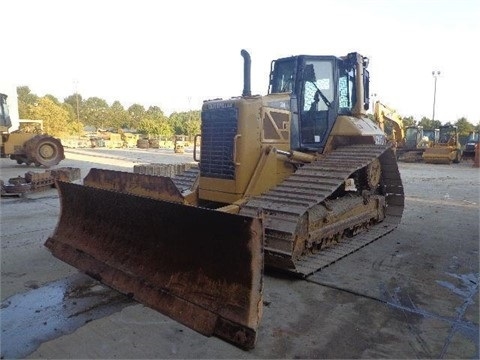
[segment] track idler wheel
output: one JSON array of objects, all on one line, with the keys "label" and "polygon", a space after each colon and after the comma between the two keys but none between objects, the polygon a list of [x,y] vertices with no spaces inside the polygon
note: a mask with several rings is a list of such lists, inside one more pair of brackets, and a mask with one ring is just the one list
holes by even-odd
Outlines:
[{"label": "track idler wheel", "polygon": [[33,163],[37,166],[43,165],[46,167],[50,167],[56,165],[65,158],[63,145],[61,144],[60,140],[47,135],[37,135],[25,143],[25,149],[26,155],[29,160],[28,162]]}]

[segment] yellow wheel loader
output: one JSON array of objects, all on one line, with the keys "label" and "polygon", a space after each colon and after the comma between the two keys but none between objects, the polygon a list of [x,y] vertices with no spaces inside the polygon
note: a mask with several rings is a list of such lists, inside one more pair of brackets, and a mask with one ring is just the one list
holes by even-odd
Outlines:
[{"label": "yellow wheel loader", "polygon": [[59,139],[43,134],[43,122],[40,120],[20,120],[21,124],[26,124],[41,125],[38,132],[34,125],[28,132],[21,129],[11,133],[8,131],[12,125],[7,104],[7,95],[0,93],[0,154],[1,158],[8,157],[20,164],[24,163],[28,165],[33,164],[40,166],[50,167],[58,164],[64,157],[64,149]]},{"label": "yellow wheel loader", "polygon": [[253,348],[262,312],[263,267],[275,268],[303,278],[350,254],[390,232],[398,225],[403,212],[404,194],[395,154],[381,129],[367,118],[369,74],[367,70],[368,59],[355,52],[342,57],[328,56],[293,56],[272,61],[269,90],[266,96],[251,95],[250,80],[251,56],[243,49],[244,62],[244,87],[242,96],[204,101],[201,114],[201,134],[195,138],[193,158],[200,164],[170,178],[132,173],[92,169],[82,185],[58,182],[62,210],[56,230],[45,244],[55,256],[110,286],[206,335],[214,335],[245,349]]},{"label": "yellow wheel loader", "polygon": [[422,156],[425,163],[444,164],[459,163],[462,157],[461,144],[459,143],[458,136],[457,127],[453,125],[444,125],[439,128],[439,140],[430,147],[425,150]]}]

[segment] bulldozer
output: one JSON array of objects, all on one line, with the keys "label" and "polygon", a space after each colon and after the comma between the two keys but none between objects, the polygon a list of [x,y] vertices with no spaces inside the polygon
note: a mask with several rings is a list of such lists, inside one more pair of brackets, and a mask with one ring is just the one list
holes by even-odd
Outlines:
[{"label": "bulldozer", "polygon": [[36,166],[41,166],[50,167],[56,165],[65,158],[63,145],[60,140],[49,135],[43,133],[43,120],[20,120],[20,125],[27,125],[14,132],[8,132],[12,125],[7,102],[7,95],[0,93],[0,155],[2,158],[9,157],[14,160],[19,164],[25,163],[27,165],[33,164]]},{"label": "bulldozer", "polygon": [[454,125],[444,125],[439,127],[439,140],[433,144],[433,146],[426,149],[422,156],[425,163],[440,164],[444,164],[459,163],[462,157],[461,143],[459,144],[457,127]]},{"label": "bulldozer", "polygon": [[92,168],[81,184],[57,182],[61,204],[61,214],[55,231],[45,243],[53,255],[117,290],[207,336],[216,336],[243,349],[254,348],[263,307],[263,278],[265,270],[275,269],[302,279],[357,251],[395,229],[401,220],[404,206],[404,192],[395,154],[383,131],[366,116],[369,102],[369,85],[368,58],[354,52],[341,57],[326,55],[298,55],[271,61],[268,95],[251,95],[251,55],[243,49],[243,91],[241,96],[204,101],[201,113],[201,135],[195,136],[193,158],[199,165],[171,177],[156,176]]},{"label": "bulldozer", "polygon": [[407,126],[405,130],[405,138],[402,147],[397,150],[397,156],[399,161],[408,162],[423,162],[423,154],[427,148],[431,147],[439,140],[439,129],[424,129],[423,126],[417,125]]}]

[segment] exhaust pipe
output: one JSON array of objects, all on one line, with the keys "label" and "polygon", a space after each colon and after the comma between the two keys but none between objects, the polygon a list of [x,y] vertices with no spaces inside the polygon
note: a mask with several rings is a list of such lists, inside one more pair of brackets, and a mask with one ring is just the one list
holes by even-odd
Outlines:
[{"label": "exhaust pipe", "polygon": [[251,96],[251,60],[250,55],[246,50],[242,49],[241,54],[244,59],[244,87],[243,91],[242,96]]}]

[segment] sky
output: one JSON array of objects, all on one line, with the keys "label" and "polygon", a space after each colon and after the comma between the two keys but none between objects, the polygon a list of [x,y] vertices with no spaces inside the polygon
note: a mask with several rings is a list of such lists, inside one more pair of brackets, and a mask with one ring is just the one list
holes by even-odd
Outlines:
[{"label": "sky", "polygon": [[474,0],[255,0],[230,1],[196,0],[93,0],[72,1],[34,0],[1,0],[2,35],[1,80],[17,86],[28,86],[36,95],[52,94],[61,100],[77,91],[85,98],[96,96],[111,102],[118,100],[126,107],[134,103],[159,106],[167,116],[175,111],[199,110],[204,99],[239,97],[243,88],[243,59],[240,55],[241,49],[246,49],[252,57],[252,94],[266,94],[271,60],[299,54],[343,56],[354,50],[370,58],[371,94],[403,116],[412,116],[419,121],[424,116],[432,119],[434,91],[433,71],[440,71],[436,88],[435,119],[444,123],[465,117],[473,124],[480,123],[480,72],[477,65],[480,58],[480,1]]}]

